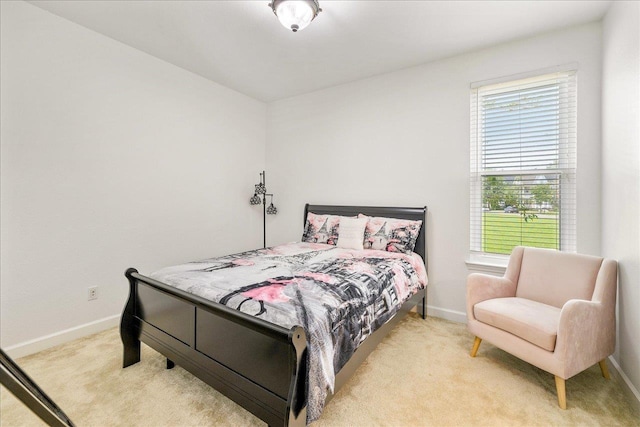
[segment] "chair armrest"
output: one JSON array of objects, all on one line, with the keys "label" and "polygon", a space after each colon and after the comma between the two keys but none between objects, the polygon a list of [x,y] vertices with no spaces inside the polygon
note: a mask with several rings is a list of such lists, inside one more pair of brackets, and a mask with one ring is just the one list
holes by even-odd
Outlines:
[{"label": "chair armrest", "polygon": [[467,308],[467,319],[475,319],[473,312],[473,307],[478,303],[489,299],[511,297],[515,297],[516,288],[516,284],[506,278],[477,273],[473,273],[468,276],[467,281],[467,294],[466,298]]},{"label": "chair armrest", "polygon": [[570,377],[612,354],[615,349],[615,311],[608,309],[602,302],[572,299],[566,302],[561,310],[555,351],[564,362],[566,378]]}]

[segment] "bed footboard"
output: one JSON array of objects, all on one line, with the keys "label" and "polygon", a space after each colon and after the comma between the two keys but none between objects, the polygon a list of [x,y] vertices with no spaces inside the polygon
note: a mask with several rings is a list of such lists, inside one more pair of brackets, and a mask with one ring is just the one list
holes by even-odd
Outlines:
[{"label": "bed footboard", "polygon": [[123,364],[125,368],[140,361],[140,342],[143,342],[213,387],[270,425],[306,425],[306,371],[307,355],[305,331],[299,326],[289,330],[169,286],[140,274],[131,267],[125,273],[130,285],[130,294],[122,316],[120,332],[124,347]]}]

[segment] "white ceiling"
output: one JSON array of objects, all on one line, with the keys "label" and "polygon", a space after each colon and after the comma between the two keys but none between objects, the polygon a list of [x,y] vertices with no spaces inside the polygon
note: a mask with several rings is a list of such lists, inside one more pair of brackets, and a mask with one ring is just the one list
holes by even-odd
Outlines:
[{"label": "white ceiling", "polygon": [[282,27],[268,6],[269,0],[238,1],[94,1],[30,1],[35,5],[140,50],[257,99],[268,102],[416,65],[520,38],[569,26],[600,20],[610,5],[610,1],[338,1],[319,0],[323,11],[309,27],[295,34]]}]

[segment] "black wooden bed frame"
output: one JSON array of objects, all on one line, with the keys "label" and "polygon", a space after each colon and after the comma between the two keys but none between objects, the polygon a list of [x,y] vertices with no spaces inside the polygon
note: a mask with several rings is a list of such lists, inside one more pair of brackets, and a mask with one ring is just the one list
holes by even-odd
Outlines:
[{"label": "black wooden bed frame", "polygon": [[[178,289],[140,274],[132,267],[125,272],[130,284],[130,293],[122,316],[120,331],[124,348],[123,369],[140,361],[140,343],[143,342],[166,357],[168,370],[178,364],[270,425],[298,426],[306,424],[307,351],[305,330],[299,326],[287,329]],[[426,208],[366,207],[348,206],[312,205],[306,204],[304,214],[305,221],[308,212],[352,216],[362,213],[367,215],[424,221],[414,250],[427,263],[425,238],[426,234]],[[426,316],[426,287],[408,300],[394,317],[366,339],[336,376],[334,395],[387,333],[415,307],[421,306],[422,318]]]}]

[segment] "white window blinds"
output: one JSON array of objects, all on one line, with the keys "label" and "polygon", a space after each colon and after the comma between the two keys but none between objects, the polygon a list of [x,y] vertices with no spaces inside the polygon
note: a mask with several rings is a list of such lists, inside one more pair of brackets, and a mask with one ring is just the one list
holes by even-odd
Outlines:
[{"label": "white window blinds", "polygon": [[472,253],[487,254],[509,254],[514,246],[521,245],[556,249],[575,252],[576,244],[575,228],[576,210],[575,172],[576,168],[576,71],[549,74],[497,84],[476,87],[471,89],[471,233],[470,244]]}]

